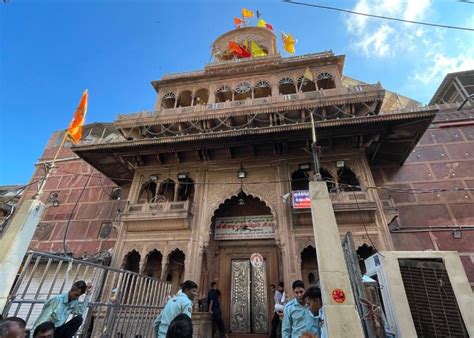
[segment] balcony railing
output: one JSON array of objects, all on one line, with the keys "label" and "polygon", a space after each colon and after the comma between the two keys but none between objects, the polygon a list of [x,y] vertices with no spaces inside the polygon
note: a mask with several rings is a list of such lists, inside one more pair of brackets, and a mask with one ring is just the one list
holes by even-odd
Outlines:
[{"label": "balcony railing", "polygon": [[337,96],[354,94],[371,92],[375,92],[383,89],[380,83],[372,84],[357,85],[309,92],[305,92],[283,95],[271,96],[262,98],[248,99],[198,105],[194,106],[173,108],[166,109],[162,108],[156,111],[147,111],[131,114],[118,114],[118,122],[125,122],[131,120],[135,120],[151,118],[155,116],[176,116],[182,114],[188,114],[217,111],[217,110],[247,107],[265,105],[276,103],[301,100],[327,98]]},{"label": "balcony railing", "polygon": [[129,204],[126,209],[121,218],[125,225],[128,231],[139,231],[162,230],[176,230],[189,229],[190,223],[193,213],[193,203],[187,200],[187,201],[172,202],[142,203]]}]

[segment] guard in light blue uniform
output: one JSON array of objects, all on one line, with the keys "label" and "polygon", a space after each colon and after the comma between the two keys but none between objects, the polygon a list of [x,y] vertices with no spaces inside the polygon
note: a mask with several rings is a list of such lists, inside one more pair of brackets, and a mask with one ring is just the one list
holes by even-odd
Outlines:
[{"label": "guard in light blue uniform", "polygon": [[308,316],[308,310],[305,304],[303,296],[305,290],[303,281],[299,280],[293,282],[292,287],[295,298],[285,305],[284,312],[282,327],[282,338],[299,338],[303,332],[307,331],[307,327],[309,319]]},{"label": "guard in light blue uniform", "polygon": [[306,312],[306,329],[302,332],[309,332],[315,334],[319,338],[327,338],[327,330],[324,319],[324,315],[323,311],[322,304],[321,290],[316,286],[312,286],[306,290],[303,297],[306,302],[308,306]]},{"label": "guard in light blue uniform", "polygon": [[177,295],[169,300],[161,312],[155,320],[154,325],[155,333],[157,338],[166,338],[167,331],[170,324],[172,320],[180,314],[184,314],[191,318],[193,305],[193,301],[198,293],[198,288],[196,283],[188,280],[182,284],[182,292],[177,294]]}]

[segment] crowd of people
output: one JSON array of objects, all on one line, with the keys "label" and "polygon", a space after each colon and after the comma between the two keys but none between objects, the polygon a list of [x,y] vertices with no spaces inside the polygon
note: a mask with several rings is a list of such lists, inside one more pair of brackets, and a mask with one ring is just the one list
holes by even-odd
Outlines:
[{"label": "crowd of people", "polygon": [[[40,338],[71,338],[76,335],[83,321],[82,315],[88,306],[92,285],[81,281],[76,281],[67,293],[58,295],[47,300],[32,327],[32,332],[27,331],[25,321],[17,317],[8,317],[0,322],[0,338],[23,338],[27,337]],[[284,283],[280,282],[277,286],[271,285],[274,301],[274,310],[271,329],[270,338],[275,338],[281,335],[282,338],[327,338],[323,317],[321,291],[314,285],[305,290],[304,281],[296,280],[292,285],[294,298],[289,300],[285,292]],[[154,330],[156,338],[192,338],[193,334],[192,315],[194,301],[198,295],[198,287],[195,282],[188,280],[180,285],[180,290],[173,296],[169,298],[161,312],[154,321]],[[207,296],[208,311],[211,315],[214,325],[217,329],[219,338],[228,338],[222,315],[220,300],[221,294],[216,282],[213,282]],[[79,298],[85,294],[83,302],[79,303]]]}]

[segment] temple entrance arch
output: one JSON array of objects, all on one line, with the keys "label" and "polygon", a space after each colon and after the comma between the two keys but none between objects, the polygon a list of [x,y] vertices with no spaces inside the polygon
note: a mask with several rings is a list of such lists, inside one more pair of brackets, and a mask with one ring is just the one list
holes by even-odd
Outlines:
[{"label": "temple entrance arch", "polygon": [[210,238],[208,244],[204,249],[200,283],[208,288],[212,282],[216,281],[222,293],[221,300],[222,313],[226,328],[231,332],[230,336],[239,337],[251,336],[256,337],[267,337],[270,329],[270,323],[273,313],[272,296],[269,291],[269,285],[279,283],[284,272],[280,271],[281,261],[280,254],[275,241],[276,225],[276,218],[270,207],[262,199],[241,191],[222,202],[214,212],[210,223]]}]

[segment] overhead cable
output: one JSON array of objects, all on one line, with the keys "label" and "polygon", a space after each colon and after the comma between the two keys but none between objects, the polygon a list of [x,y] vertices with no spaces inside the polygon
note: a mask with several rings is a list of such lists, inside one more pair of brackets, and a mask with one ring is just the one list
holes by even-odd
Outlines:
[{"label": "overhead cable", "polygon": [[282,0],[285,2],[292,4],[318,8],[323,9],[337,11],[357,15],[376,18],[381,19],[394,21],[415,24],[434,27],[441,28],[460,30],[467,31],[474,31],[474,28],[465,27],[440,24],[409,20],[397,18],[378,15],[359,12],[354,11],[335,7],[319,5],[310,3],[296,1],[290,0]]}]

